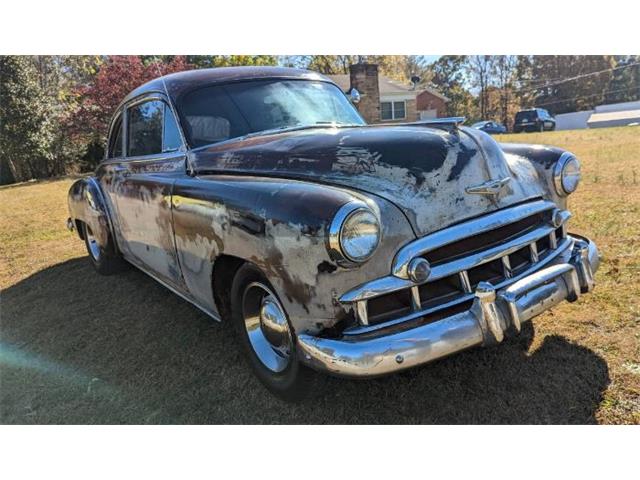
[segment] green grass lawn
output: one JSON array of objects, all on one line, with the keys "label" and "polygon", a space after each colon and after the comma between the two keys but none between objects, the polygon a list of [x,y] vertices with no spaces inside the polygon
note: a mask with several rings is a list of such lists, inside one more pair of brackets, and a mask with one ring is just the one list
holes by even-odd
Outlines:
[{"label": "green grass lawn", "polygon": [[330,380],[326,395],[295,405],[283,403],[266,392],[243,361],[228,327],[212,320],[134,268],[118,276],[103,277],[93,272],[79,238],[65,230],[67,190],[73,180],[66,179],[0,188],[0,423],[640,423],[640,246],[640,128],[618,128],[499,136],[500,141],[543,143],[561,146],[575,152],[583,163],[583,182],[569,204],[574,215],[570,229],[594,238],[604,255],[595,291],[574,304],[564,304],[526,324],[522,335],[494,348],[470,350],[435,363],[394,376],[370,381]]}]

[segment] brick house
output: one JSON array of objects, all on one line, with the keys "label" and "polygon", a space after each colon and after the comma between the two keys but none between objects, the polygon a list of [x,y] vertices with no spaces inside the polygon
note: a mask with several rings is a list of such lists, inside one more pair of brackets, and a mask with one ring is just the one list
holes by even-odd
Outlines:
[{"label": "brick house", "polygon": [[349,67],[350,73],[338,75],[326,75],[332,80],[347,94],[354,88],[360,93],[361,99],[357,107],[364,118],[368,123],[375,123],[412,122],[417,120],[444,116],[448,98],[429,88],[406,85],[379,74],[377,65],[369,64],[354,64]]}]

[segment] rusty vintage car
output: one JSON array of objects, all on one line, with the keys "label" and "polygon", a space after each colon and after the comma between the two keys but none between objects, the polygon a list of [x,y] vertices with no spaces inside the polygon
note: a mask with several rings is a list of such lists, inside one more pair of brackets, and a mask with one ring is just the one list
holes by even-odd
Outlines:
[{"label": "rusty vintage car", "polygon": [[236,67],[182,72],[155,79],[131,92],[115,111],[108,137],[107,154],[93,176],[79,180],[69,189],[69,226],[85,241],[90,260],[101,274],[117,272],[126,262],[134,265],[215,319],[231,321],[254,372],[272,392],[292,400],[309,392],[317,371],[347,377],[372,377],[411,368],[471,347],[493,345],[520,331],[522,323],[565,300],[572,302],[593,288],[600,257],[593,241],[567,232],[567,199],[580,181],[580,163],[573,154],[555,147],[498,143],[482,131],[461,126],[461,119],[437,119],[430,122],[366,125],[351,100],[329,79],[312,72],[292,69]]}]

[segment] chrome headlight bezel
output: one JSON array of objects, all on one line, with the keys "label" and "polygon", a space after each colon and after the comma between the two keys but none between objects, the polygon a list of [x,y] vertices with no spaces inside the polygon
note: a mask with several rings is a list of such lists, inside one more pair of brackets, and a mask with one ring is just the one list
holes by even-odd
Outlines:
[{"label": "chrome headlight bezel", "polygon": [[[364,202],[356,201],[352,201],[342,206],[335,214],[328,228],[327,241],[327,248],[332,259],[340,265],[344,267],[352,267],[363,264],[371,258],[380,244],[381,238],[381,228],[379,219],[372,209],[367,206]],[[342,235],[345,225],[357,214],[364,212],[370,214],[375,220],[377,227],[377,238],[375,244],[366,256],[356,257],[352,255],[344,248]]]},{"label": "chrome headlight bezel", "polygon": [[[574,155],[568,152],[564,152],[560,157],[555,166],[553,172],[553,181],[557,194],[563,197],[567,196],[572,193],[575,192],[580,182],[581,178],[580,162]],[[577,166],[577,180],[573,186],[573,189],[566,184],[565,179],[565,174],[567,167],[571,165],[572,163]]]}]

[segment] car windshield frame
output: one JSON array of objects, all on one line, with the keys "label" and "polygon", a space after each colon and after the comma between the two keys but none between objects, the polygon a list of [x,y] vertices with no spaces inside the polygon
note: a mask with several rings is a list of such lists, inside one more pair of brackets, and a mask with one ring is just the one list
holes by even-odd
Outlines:
[{"label": "car windshield frame", "polygon": [[[258,136],[271,134],[275,132],[281,132],[314,128],[320,128],[335,127],[339,128],[350,127],[358,127],[367,125],[360,113],[338,86],[329,81],[318,79],[277,78],[266,78],[262,79],[256,79],[200,85],[181,94],[175,102],[178,115],[186,141],[191,149],[198,149],[241,138]],[[254,112],[247,109],[247,105],[242,105],[241,99],[235,98],[229,93],[231,89],[244,87],[244,92],[251,91],[247,84],[252,84],[259,88],[265,88],[272,84],[295,83],[319,84],[330,87],[326,91],[332,93],[334,88],[336,101],[333,105],[334,109],[341,103],[349,109],[343,117],[350,117],[348,123],[344,118],[340,119],[338,114],[334,119],[321,120],[311,123],[297,123],[275,126],[271,128],[253,128],[247,119]],[[189,106],[187,102],[190,96],[197,94],[203,94],[204,90],[216,89],[213,93],[221,95],[232,109],[238,114],[241,122],[245,121],[244,130],[239,134],[231,134],[227,137],[211,141],[194,141],[192,134],[193,124],[188,120]]]}]

